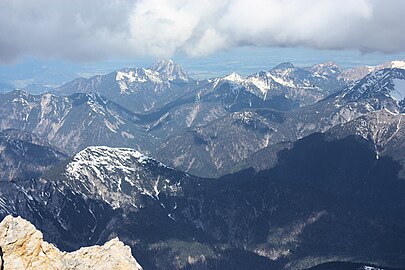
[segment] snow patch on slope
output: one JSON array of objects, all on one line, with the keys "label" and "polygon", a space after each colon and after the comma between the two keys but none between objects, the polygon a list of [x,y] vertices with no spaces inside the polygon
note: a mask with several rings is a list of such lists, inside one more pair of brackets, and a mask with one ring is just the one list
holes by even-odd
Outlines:
[{"label": "snow patch on slope", "polygon": [[393,91],[390,93],[392,98],[393,98],[398,101],[400,101],[404,99],[405,97],[405,80],[398,79],[394,79],[394,83],[395,87]]},{"label": "snow patch on slope", "polygon": [[143,69],[126,69],[119,71],[116,72],[116,80],[122,93],[129,91],[129,92],[133,92],[134,87],[131,86],[134,84],[142,84],[150,82],[155,84],[159,84],[163,82],[159,75],[156,71],[151,70],[142,68]]},{"label": "snow patch on slope", "polygon": [[284,86],[290,87],[292,88],[296,87],[293,82],[283,80],[282,78],[278,77],[275,76],[269,73],[266,74],[270,77],[276,82]]}]

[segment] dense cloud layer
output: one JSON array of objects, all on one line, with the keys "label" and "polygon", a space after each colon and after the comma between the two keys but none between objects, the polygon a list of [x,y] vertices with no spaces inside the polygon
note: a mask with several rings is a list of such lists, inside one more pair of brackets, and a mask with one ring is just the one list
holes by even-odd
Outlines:
[{"label": "dense cloud layer", "polygon": [[405,38],[403,25],[405,10],[405,1],[401,0],[238,0],[139,0],[51,0],[0,0],[0,61],[9,61],[22,54],[60,57],[76,60],[86,60],[143,55],[166,57],[178,53],[185,53],[191,56],[204,56],[220,50],[235,46],[251,45],[256,46],[303,46],[322,49],[357,49],[364,52],[375,51],[390,53],[405,52]]}]

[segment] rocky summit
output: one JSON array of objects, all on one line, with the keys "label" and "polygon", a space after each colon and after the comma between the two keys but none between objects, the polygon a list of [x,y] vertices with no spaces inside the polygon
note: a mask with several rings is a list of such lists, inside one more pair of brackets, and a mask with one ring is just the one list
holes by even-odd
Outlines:
[{"label": "rocky summit", "polygon": [[43,235],[30,223],[20,217],[7,216],[0,224],[0,253],[1,257],[0,264],[0,269],[27,270],[51,269],[55,270],[59,269],[70,270],[78,269],[83,270],[105,270],[109,269],[120,270],[141,270],[142,268],[131,254],[130,248],[126,246],[117,238],[111,240],[101,246],[97,246],[85,247],[73,252],[63,252],[53,245],[43,240]]}]

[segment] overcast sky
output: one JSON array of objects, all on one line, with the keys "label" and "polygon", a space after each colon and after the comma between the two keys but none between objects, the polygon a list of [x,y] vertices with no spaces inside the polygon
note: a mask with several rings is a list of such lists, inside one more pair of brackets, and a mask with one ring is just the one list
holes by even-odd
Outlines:
[{"label": "overcast sky", "polygon": [[76,61],[88,61],[129,57],[128,58],[149,56],[156,57],[172,57],[176,55],[184,55],[188,57],[201,57],[247,45],[261,47],[301,47],[319,50],[339,50],[350,49],[365,53],[378,52],[389,54],[405,53],[405,36],[404,32],[405,0],[220,0],[85,0],[0,0],[0,62],[7,62],[26,55],[44,57],[53,57]]}]

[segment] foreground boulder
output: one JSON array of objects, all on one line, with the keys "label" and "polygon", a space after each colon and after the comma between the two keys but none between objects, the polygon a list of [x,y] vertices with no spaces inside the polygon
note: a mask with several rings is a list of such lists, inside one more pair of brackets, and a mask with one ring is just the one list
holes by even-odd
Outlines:
[{"label": "foreground boulder", "polygon": [[87,270],[111,270],[109,269],[141,270],[142,268],[131,254],[131,249],[116,238],[109,241],[102,246],[97,246],[85,247],[73,252],[62,252],[52,244],[43,241],[43,235],[30,223],[20,217],[7,216],[0,224],[0,253],[1,257],[0,264],[4,270],[11,269],[29,269],[33,270],[40,269],[61,269],[72,270],[76,269]]}]

